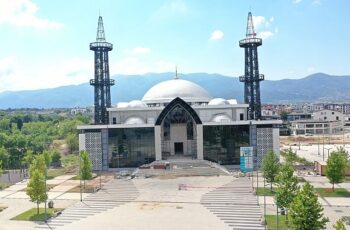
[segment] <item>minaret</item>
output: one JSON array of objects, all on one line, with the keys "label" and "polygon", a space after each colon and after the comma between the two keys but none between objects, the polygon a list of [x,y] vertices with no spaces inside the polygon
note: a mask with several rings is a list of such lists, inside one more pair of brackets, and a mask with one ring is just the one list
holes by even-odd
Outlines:
[{"label": "minaret", "polygon": [[96,42],[90,43],[90,50],[94,51],[94,79],[90,79],[90,85],[94,86],[94,110],[95,108],[94,117],[94,124],[109,124],[109,118],[107,108],[111,106],[111,101],[110,86],[114,85],[114,80],[110,79],[109,68],[108,52],[113,49],[113,44],[106,42],[104,30],[102,17],[99,15],[98,26],[97,31]]},{"label": "minaret", "polygon": [[249,104],[248,113],[248,120],[256,120],[261,119],[261,111],[260,88],[260,81],[264,81],[264,75],[260,74],[259,73],[258,55],[257,48],[258,46],[262,45],[262,38],[257,38],[254,29],[253,21],[251,12],[249,12],[246,32],[246,38],[239,41],[239,46],[245,49],[245,75],[239,77],[240,82],[244,82],[244,103]]}]

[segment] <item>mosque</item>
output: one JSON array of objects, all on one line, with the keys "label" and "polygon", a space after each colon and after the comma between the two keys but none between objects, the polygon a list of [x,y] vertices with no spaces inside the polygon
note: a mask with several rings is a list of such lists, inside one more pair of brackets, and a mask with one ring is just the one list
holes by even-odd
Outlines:
[{"label": "mosque", "polygon": [[[142,98],[128,102],[121,102],[114,106],[107,105],[104,118],[106,118],[106,122],[100,122],[96,119],[99,115],[96,110],[100,107],[96,104],[102,100],[96,96],[96,90],[99,72],[95,64],[95,80],[91,80],[90,84],[95,85],[95,124],[78,126],[79,133],[79,150],[85,150],[90,154],[94,170],[110,170],[114,168],[135,167],[155,161],[170,160],[176,158],[206,160],[218,163],[222,165],[240,165],[242,147],[252,147],[253,161],[254,167],[259,167],[265,153],[270,150],[279,153],[279,126],[282,121],[272,120],[249,119],[249,103],[240,104],[234,99],[213,98],[204,88],[190,81],[179,78],[176,70],[174,78],[156,84],[147,91]],[[107,47],[102,39],[97,38],[99,45],[103,48]],[[106,82],[111,82],[108,72],[107,80],[100,81],[106,86]]]}]

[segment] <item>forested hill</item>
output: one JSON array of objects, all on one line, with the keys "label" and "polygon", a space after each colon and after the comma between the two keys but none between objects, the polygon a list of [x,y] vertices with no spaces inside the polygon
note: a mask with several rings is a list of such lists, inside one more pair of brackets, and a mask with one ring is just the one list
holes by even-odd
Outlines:
[{"label": "forested hill", "polygon": [[[263,103],[278,103],[312,101],[337,102],[350,102],[350,76],[333,76],[321,73],[317,73],[301,79],[288,79],[273,81],[269,80],[267,75],[266,80],[261,83],[261,95]],[[27,91],[4,92],[0,93],[0,109],[13,108],[56,108],[79,107],[92,106],[94,97],[93,94],[93,87],[86,83],[85,84],[64,86],[50,89],[31,90]],[[112,77],[116,80],[116,85],[111,88],[112,100],[112,104],[123,101],[128,101],[136,99],[141,99],[147,90],[159,82],[173,78],[174,73],[151,73],[142,75],[117,75]],[[180,74],[180,78],[192,81],[198,84],[204,88],[210,93],[212,97],[220,97],[228,99],[235,98],[242,103],[243,97],[243,83],[239,82],[238,78],[218,74],[196,73],[191,74]]]}]

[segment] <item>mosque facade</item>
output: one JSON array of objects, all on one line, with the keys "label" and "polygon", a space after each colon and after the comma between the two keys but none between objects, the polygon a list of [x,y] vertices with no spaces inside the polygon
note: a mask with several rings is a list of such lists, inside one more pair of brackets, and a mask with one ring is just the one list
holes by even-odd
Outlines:
[{"label": "mosque facade", "polygon": [[114,168],[137,167],[143,164],[175,158],[186,158],[212,161],[224,165],[240,165],[240,147],[253,147],[253,162],[255,168],[260,166],[263,156],[270,150],[279,153],[279,126],[282,121],[274,120],[248,120],[247,115],[248,104],[240,104],[234,99],[212,98],[204,88],[188,80],[179,79],[176,73],[174,79],[161,82],[149,89],[140,100],[135,100],[128,102],[120,102],[115,106],[108,109],[109,124],[91,125],[85,125],[79,126],[79,150],[85,150],[90,154],[94,170],[110,170]]}]

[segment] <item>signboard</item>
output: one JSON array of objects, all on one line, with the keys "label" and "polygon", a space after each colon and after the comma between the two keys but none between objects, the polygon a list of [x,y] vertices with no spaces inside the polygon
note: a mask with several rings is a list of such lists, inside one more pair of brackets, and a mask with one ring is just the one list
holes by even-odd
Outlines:
[{"label": "signboard", "polygon": [[249,172],[253,171],[253,147],[240,147],[240,170],[243,172]]}]

